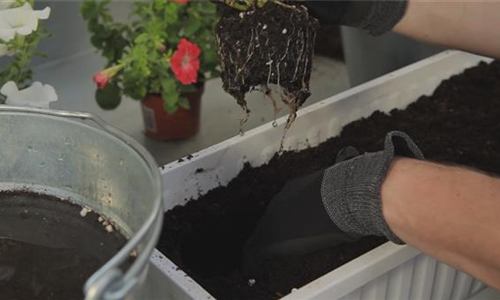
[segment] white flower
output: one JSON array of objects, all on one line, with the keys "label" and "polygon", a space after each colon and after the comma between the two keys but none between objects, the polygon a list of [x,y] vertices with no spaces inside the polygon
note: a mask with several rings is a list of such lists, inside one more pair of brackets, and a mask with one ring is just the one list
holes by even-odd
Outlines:
[{"label": "white flower", "polygon": [[12,5],[16,3],[16,0],[0,0],[0,11],[4,10],[11,7]]},{"label": "white flower", "polygon": [[43,10],[34,10],[29,3],[25,3],[23,6],[19,7],[2,10],[0,10],[0,40],[9,41],[17,35],[25,36],[30,34],[38,28],[38,21],[41,19],[48,19],[50,13],[50,9],[48,6]]},{"label": "white flower", "polygon": [[11,105],[22,106],[28,106],[42,108],[49,108],[50,102],[57,101],[58,97],[53,87],[49,85],[44,85],[39,82],[35,82],[29,87],[20,91],[17,86],[13,81],[10,81],[4,84],[0,90],[0,93],[7,97],[5,104]]}]

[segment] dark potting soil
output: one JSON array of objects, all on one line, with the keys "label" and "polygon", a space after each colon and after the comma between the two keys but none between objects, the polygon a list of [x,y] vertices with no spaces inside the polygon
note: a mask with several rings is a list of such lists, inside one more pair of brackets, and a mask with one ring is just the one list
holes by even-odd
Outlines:
[{"label": "dark potting soil", "polygon": [[356,243],[344,245],[334,249],[329,249],[303,257],[290,257],[279,260],[269,261],[261,277],[250,277],[241,270],[242,248],[264,211],[269,201],[283,186],[290,179],[317,171],[333,164],[338,150],[349,145],[356,147],[363,153],[382,150],[385,133],[394,130],[407,132],[420,147],[427,158],[437,161],[456,163],[473,167],[496,174],[500,173],[500,62],[494,62],[490,65],[483,63],[441,83],[432,96],[423,96],[404,110],[394,110],[387,114],[375,112],[370,117],[353,122],[344,127],[340,135],[325,142],[317,147],[297,152],[286,152],[280,156],[276,156],[267,164],[254,168],[247,166],[228,186],[214,189],[196,201],[190,201],[185,207],[177,207],[166,213],[163,232],[158,246],[160,250],[218,299],[276,299],[330,271],[382,243],[380,238],[367,238]]},{"label": "dark potting soil", "polygon": [[127,240],[115,230],[111,233],[107,232],[104,226],[98,220],[100,216],[93,212],[88,212],[84,217],[80,214],[82,207],[53,197],[17,191],[0,193],[0,299],[11,300],[76,300],[84,298],[83,287],[87,279],[122,248]]},{"label": "dark potting soil", "polygon": [[221,17],[216,27],[219,57],[221,62],[221,76],[224,90],[234,97],[241,106],[249,113],[245,100],[245,94],[253,89],[261,89],[274,102],[269,86],[273,83],[282,87],[278,96],[290,109],[290,120],[292,121],[298,108],[310,95],[309,84],[315,43],[316,31],[319,26],[317,20],[309,15],[306,8],[294,1],[280,2],[269,2],[262,7],[252,6],[244,12],[219,3],[219,9]]}]

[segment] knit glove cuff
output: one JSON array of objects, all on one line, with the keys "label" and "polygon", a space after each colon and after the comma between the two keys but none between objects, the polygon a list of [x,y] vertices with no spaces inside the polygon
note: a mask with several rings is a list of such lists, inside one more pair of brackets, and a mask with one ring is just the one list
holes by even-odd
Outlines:
[{"label": "knit glove cuff", "polygon": [[384,150],[379,152],[365,154],[335,165],[325,171],[321,188],[321,195],[324,206],[328,214],[337,227],[354,237],[371,235],[384,236],[396,244],[405,244],[391,230],[384,219],[382,211],[381,194],[381,186],[386,176],[390,166],[395,156],[401,156],[419,159],[424,158],[420,150],[407,134],[400,132],[391,132],[386,135]]},{"label": "knit glove cuff", "polygon": [[351,4],[344,16],[345,16],[341,23],[345,25],[351,26],[367,30],[371,35],[378,36],[391,30],[403,17],[406,11],[407,4],[407,0],[378,0],[360,1],[354,0]]}]

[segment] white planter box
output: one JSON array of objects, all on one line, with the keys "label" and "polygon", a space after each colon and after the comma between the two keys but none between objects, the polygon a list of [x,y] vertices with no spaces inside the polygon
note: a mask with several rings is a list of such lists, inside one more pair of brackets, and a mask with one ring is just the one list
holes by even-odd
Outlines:
[{"label": "white planter box", "polygon": [[[408,246],[400,246],[390,243],[386,243],[312,282],[283,298],[283,300],[300,299],[366,299],[375,300],[390,299],[441,300],[452,299],[456,300],[467,299],[485,288],[482,283],[435,260]],[[369,115],[377,110],[387,112],[395,108],[403,109],[422,95],[430,95],[442,81],[487,58],[455,51],[447,51],[357,87],[301,110],[287,137],[285,147],[289,149],[300,149],[316,145],[331,137],[338,135],[342,127],[350,122]],[[274,128],[268,124],[194,154],[190,160],[172,163],[162,168],[165,205],[167,210],[177,205],[183,205],[187,201],[220,185],[225,185],[239,173],[245,162],[249,162],[254,166],[264,164],[276,153],[283,132],[284,118],[278,121],[280,127]],[[156,252],[151,261],[167,276],[171,294],[180,299],[215,299],[160,253]],[[197,168],[203,168],[204,172],[197,174]]]}]

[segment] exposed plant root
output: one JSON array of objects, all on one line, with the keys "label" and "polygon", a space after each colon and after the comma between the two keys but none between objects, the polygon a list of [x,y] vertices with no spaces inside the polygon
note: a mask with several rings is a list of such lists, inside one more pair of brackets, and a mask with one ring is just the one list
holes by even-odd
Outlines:
[{"label": "exposed plant root", "polygon": [[242,98],[238,99],[237,100],[238,105],[242,108],[244,112],[244,116],[240,120],[240,126],[239,131],[242,136],[244,133],[244,126],[248,120],[250,116],[250,112],[251,112],[247,106],[247,101]]},{"label": "exposed plant root", "polygon": [[273,121],[272,125],[273,127],[277,127],[278,126],[277,121],[277,116],[280,111],[278,104],[275,98],[273,97],[271,89],[270,89],[268,85],[264,86],[262,91],[263,91],[265,97],[270,99],[273,105]]},{"label": "exposed plant root", "polygon": [[296,118],[297,114],[298,107],[296,99],[292,98],[285,94],[281,98],[283,103],[289,108],[289,113],[285,126],[282,138],[281,137],[280,146],[278,152],[280,154],[283,152],[284,148],[284,143],[287,133],[291,127]]}]

